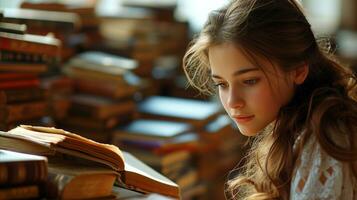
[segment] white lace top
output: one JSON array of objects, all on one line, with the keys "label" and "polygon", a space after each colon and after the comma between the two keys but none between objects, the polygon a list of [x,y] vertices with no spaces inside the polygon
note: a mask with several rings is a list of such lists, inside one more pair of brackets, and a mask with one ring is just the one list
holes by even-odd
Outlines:
[{"label": "white lace top", "polygon": [[291,184],[290,195],[290,200],[357,200],[357,181],[351,169],[348,164],[337,160],[327,154],[318,143],[315,136],[311,136],[304,146],[293,172],[293,176]]}]

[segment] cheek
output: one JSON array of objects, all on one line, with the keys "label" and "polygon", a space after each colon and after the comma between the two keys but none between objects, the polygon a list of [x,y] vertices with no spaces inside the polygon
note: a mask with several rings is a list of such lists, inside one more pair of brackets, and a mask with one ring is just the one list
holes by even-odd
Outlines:
[{"label": "cheek", "polygon": [[266,114],[275,114],[280,107],[279,105],[280,105],[272,91],[270,87],[268,86],[263,86],[251,92],[250,97],[250,99],[246,102],[252,106],[249,107],[255,108],[255,111],[262,112]]},{"label": "cheek", "polygon": [[221,91],[220,89],[219,94],[220,101],[225,110],[228,112],[228,105],[227,107],[228,96],[227,92]]}]

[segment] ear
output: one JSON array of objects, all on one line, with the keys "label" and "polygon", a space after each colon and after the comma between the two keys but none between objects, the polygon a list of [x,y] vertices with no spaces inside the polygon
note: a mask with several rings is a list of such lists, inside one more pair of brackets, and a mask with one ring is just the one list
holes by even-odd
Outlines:
[{"label": "ear", "polygon": [[302,84],[305,80],[309,72],[309,68],[307,64],[304,64],[304,65],[297,67],[294,71],[294,75],[293,80],[294,78],[294,83],[298,85]]}]

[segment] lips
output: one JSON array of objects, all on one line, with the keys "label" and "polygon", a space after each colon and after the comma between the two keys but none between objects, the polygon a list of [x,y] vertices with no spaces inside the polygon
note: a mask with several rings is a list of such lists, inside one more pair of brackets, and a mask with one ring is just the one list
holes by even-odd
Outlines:
[{"label": "lips", "polygon": [[254,115],[236,115],[231,117],[233,118],[233,119],[239,123],[242,123],[250,121],[254,118]]}]

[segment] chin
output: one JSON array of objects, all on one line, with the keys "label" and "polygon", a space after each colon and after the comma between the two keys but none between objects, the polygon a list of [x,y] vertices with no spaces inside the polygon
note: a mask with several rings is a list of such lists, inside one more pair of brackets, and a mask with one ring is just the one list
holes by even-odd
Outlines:
[{"label": "chin", "polygon": [[239,130],[242,135],[247,136],[253,136],[257,135],[260,131],[261,130],[252,129],[245,127],[243,127],[238,124],[237,125]]}]

